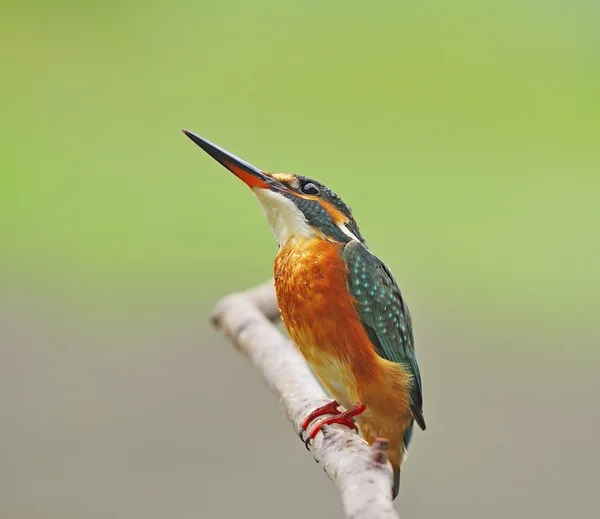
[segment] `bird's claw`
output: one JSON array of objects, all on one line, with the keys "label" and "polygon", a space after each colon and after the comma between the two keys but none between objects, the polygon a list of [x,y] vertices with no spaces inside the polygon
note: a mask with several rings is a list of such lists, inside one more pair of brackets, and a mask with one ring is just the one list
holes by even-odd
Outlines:
[{"label": "bird's claw", "polygon": [[[343,412],[341,412],[335,408],[335,415],[324,419],[318,423],[308,432],[304,441],[306,449],[309,449],[309,444],[316,436],[321,429],[325,426],[333,424],[337,424],[344,425],[357,432],[359,431],[353,419],[356,416],[362,413],[366,409],[366,405],[362,404],[358,404]],[[309,417],[327,407],[327,411],[322,412],[316,416],[332,413],[331,409],[334,403],[337,404],[336,402],[332,402],[328,405],[313,411]],[[303,427],[300,434],[302,440],[302,433],[306,431],[306,427]],[[304,426],[307,420],[305,420],[302,425]],[[311,419],[307,421],[310,423]]]},{"label": "bird's claw", "polygon": [[340,414],[339,407],[339,403],[334,400],[324,405],[317,408],[310,412],[300,425],[299,438],[304,442],[307,449],[311,438],[307,437],[306,440],[304,437],[309,425],[316,419],[326,414]]},{"label": "bird's claw", "polygon": [[330,402],[313,410],[301,423],[301,433],[307,430],[308,426],[317,418],[326,414],[340,414],[339,408],[340,404],[335,400]]},{"label": "bird's claw", "polygon": [[310,450],[310,445],[312,440],[308,435],[304,440],[301,435],[301,439],[303,439],[303,443],[304,443],[306,449],[309,450]]}]

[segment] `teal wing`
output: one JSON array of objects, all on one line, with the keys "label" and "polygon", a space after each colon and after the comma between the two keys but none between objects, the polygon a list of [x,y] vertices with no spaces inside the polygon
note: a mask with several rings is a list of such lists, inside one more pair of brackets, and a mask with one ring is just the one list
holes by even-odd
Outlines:
[{"label": "teal wing", "polygon": [[410,397],[410,405],[413,416],[418,425],[425,431],[425,423],[422,410],[422,389],[420,373],[415,353],[411,318],[408,308],[402,298],[401,293],[391,273],[381,261],[369,251],[361,242],[354,240],[346,245],[343,251],[343,259],[348,269],[348,287],[351,294],[356,301],[355,307],[363,325],[379,356],[389,361],[402,364],[413,377],[413,385]]}]

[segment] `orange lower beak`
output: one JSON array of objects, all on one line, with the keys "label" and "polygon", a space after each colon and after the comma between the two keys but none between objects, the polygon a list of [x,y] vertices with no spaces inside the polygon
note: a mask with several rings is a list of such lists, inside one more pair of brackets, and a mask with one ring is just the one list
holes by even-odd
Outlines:
[{"label": "orange lower beak", "polygon": [[184,129],[183,133],[212,157],[226,168],[233,173],[251,188],[255,188],[274,189],[279,183],[269,175],[225,150],[205,139],[189,131]]}]

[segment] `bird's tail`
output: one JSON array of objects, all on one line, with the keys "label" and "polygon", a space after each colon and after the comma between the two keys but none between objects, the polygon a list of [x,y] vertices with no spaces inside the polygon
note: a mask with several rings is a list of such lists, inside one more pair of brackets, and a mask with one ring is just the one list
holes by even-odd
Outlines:
[{"label": "bird's tail", "polygon": [[412,420],[409,426],[404,435],[402,443],[402,448],[400,452],[398,466],[392,460],[393,475],[394,479],[393,480],[392,495],[394,500],[396,498],[399,492],[401,467],[404,461],[408,455],[408,447],[410,443],[412,437],[414,424],[414,420]]},{"label": "bird's tail", "polygon": [[394,499],[398,496],[399,492],[400,482],[400,476],[401,472],[400,468],[396,468],[398,469],[394,469],[393,476],[392,498]]}]

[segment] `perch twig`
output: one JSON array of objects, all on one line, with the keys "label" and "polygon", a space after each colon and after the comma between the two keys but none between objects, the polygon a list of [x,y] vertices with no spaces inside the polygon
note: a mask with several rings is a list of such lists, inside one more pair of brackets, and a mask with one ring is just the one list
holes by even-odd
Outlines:
[{"label": "perch twig", "polygon": [[[280,317],[272,280],[253,289],[224,297],[216,306],[211,317],[213,324],[224,332],[237,348],[245,354],[261,372],[267,385],[279,398],[297,433],[301,431],[300,424],[311,411],[330,401],[318,383],[298,350],[272,323]],[[378,440],[370,447],[353,431],[341,425],[330,425],[323,428],[309,446],[315,459],[339,488],[346,517],[354,519],[399,519],[391,500],[392,472],[387,456],[387,440]]]}]

